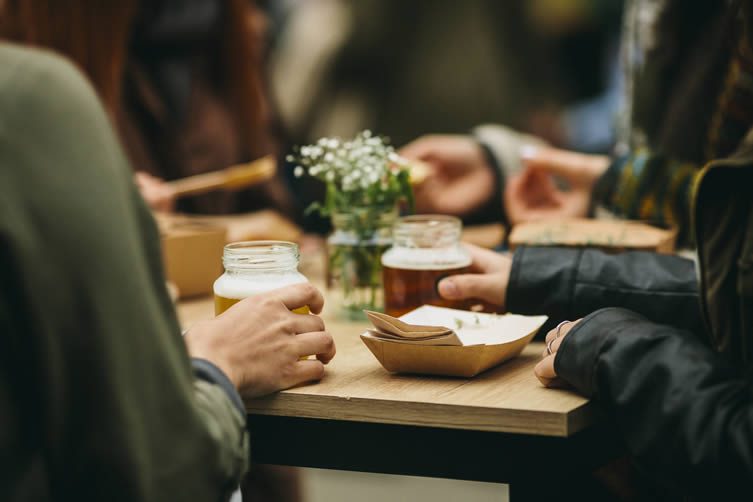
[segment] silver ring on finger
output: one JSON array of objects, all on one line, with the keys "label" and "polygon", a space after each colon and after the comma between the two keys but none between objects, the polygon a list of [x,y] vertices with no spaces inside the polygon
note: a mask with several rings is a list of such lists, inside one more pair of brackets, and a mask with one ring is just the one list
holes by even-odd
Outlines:
[{"label": "silver ring on finger", "polygon": [[561,330],[562,327],[566,324],[570,323],[572,321],[566,320],[564,320],[557,325],[556,328],[555,333],[556,331],[555,338],[555,339],[559,338]]},{"label": "silver ring on finger", "polygon": [[546,344],[546,348],[548,356],[553,354],[552,347],[553,342],[558,338],[555,337]]}]

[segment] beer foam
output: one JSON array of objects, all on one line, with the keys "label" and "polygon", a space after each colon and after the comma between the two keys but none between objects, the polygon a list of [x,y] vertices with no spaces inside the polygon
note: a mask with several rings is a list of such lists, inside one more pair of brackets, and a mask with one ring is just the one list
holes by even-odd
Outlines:
[{"label": "beer foam", "polygon": [[305,276],[297,272],[284,274],[275,273],[246,275],[238,275],[224,274],[214,282],[214,294],[229,299],[243,299],[250,296],[263,293],[284,287],[297,284],[307,283],[308,281]]},{"label": "beer foam", "polygon": [[460,268],[470,266],[472,262],[470,255],[462,248],[449,249],[415,248],[393,247],[383,254],[382,259],[382,265],[391,268],[411,270],[446,270]]}]

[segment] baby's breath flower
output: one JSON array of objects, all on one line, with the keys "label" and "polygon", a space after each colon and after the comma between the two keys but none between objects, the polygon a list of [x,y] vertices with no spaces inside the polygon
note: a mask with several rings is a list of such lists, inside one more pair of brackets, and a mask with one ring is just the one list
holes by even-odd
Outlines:
[{"label": "baby's breath flower", "polygon": [[306,174],[321,180],[332,187],[327,192],[327,199],[321,211],[324,215],[334,211],[347,211],[355,207],[367,207],[374,204],[384,207],[394,206],[401,199],[411,200],[411,190],[406,176],[398,177],[400,173],[408,169],[408,163],[398,156],[386,138],[373,135],[371,131],[365,130],[351,139],[343,140],[339,138],[322,138],[313,144],[303,146],[296,150],[299,154],[286,156],[287,162],[297,162],[293,173],[299,177]]}]

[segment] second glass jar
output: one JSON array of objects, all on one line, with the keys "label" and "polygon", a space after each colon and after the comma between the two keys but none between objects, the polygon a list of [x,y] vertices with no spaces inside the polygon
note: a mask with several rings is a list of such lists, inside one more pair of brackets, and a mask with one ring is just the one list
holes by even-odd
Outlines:
[{"label": "second glass jar", "polygon": [[439,281],[448,276],[470,272],[471,256],[461,243],[462,223],[458,218],[439,215],[417,215],[400,218],[393,227],[393,245],[382,257],[385,310],[387,314],[398,317],[425,304],[462,309],[469,309],[474,302],[470,301],[452,301],[441,298],[437,289]]}]

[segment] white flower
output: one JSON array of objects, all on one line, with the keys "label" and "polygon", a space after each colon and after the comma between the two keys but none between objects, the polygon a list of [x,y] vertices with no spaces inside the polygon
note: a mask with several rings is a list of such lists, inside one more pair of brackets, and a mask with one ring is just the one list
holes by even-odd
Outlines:
[{"label": "white flower", "polygon": [[404,168],[405,161],[397,155],[394,149],[386,138],[373,135],[370,130],[364,130],[351,139],[342,140],[336,137],[322,137],[312,144],[300,147],[295,155],[287,156],[286,160],[295,164],[294,173],[297,178],[306,174],[327,183],[335,190],[345,195],[335,201],[327,201],[345,206],[337,210],[347,210],[351,205],[391,204],[398,200],[410,188],[405,178],[395,184],[395,178]]}]

